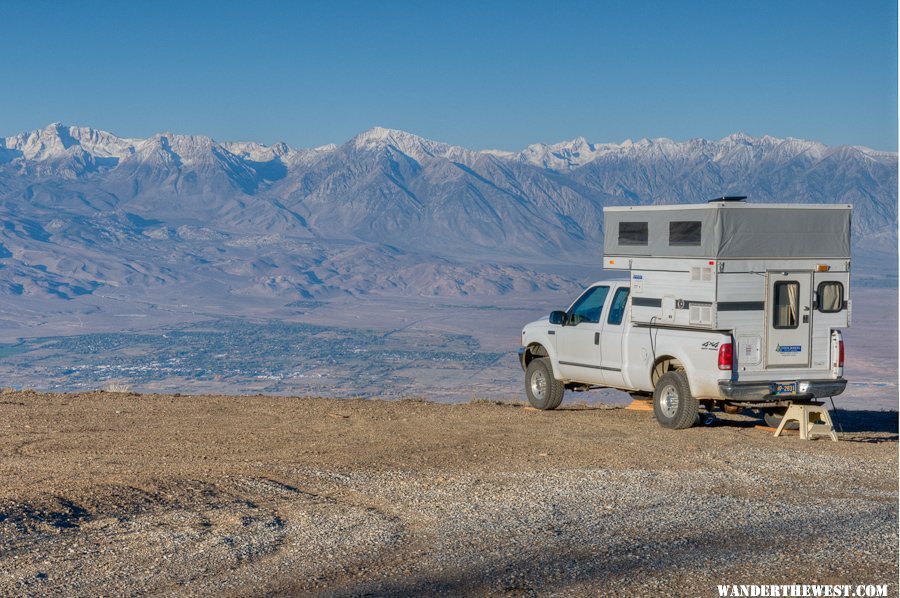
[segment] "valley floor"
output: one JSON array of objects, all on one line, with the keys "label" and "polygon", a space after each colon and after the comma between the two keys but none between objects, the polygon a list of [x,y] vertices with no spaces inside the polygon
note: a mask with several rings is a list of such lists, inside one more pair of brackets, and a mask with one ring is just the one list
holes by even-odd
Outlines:
[{"label": "valley floor", "polygon": [[889,595],[898,595],[898,468],[896,411],[841,412],[841,442],[770,436],[746,416],[724,416],[713,426],[674,432],[660,428],[649,413],[581,404],[548,413],[506,403],[439,404],[421,401],[338,400],[266,396],[194,396],[115,393],[54,394],[8,391],[0,395],[0,595],[54,594],[377,595],[718,595],[717,584],[756,583],[889,584]]}]

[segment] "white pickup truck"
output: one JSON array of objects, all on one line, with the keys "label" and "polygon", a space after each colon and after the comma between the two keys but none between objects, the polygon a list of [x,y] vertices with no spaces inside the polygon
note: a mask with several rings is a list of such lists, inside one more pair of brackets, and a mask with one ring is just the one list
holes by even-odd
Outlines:
[{"label": "white pickup truck", "polygon": [[604,387],[619,389],[638,397],[653,398],[655,417],[663,427],[679,429],[691,427],[698,421],[701,406],[710,409],[717,405],[730,413],[748,407],[760,410],[770,423],[777,422],[790,402],[838,395],[845,389],[846,381],[842,378],[843,344],[838,330],[831,331],[832,366],[825,372],[810,372],[783,385],[773,372],[742,373],[736,362],[731,331],[692,329],[633,323],[631,316],[630,280],[607,280],[594,283],[565,311],[554,311],[546,318],[527,324],[523,329],[519,357],[525,376],[526,393],[531,406],[540,409],[553,409],[560,405],[566,389],[578,391]]}]

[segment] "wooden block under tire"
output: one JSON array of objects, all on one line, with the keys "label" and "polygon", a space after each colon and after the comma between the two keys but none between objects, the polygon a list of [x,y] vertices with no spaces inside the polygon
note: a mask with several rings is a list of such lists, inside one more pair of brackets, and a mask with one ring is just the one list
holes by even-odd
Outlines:
[{"label": "wooden block under tire", "polygon": [[[776,428],[761,424],[756,424],[758,425],[754,425],[754,429],[761,430],[761,431],[774,433],[776,430]],[[798,430],[788,430],[786,429],[782,431],[782,434],[789,435],[792,433],[798,433]]]},{"label": "wooden block under tire", "polygon": [[647,411],[653,411],[653,406],[652,399],[643,400],[641,399],[635,399],[624,409],[628,410]]}]

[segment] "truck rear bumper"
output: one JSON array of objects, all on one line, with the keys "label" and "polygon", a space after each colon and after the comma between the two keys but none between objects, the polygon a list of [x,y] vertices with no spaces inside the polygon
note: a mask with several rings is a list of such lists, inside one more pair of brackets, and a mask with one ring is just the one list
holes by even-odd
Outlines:
[{"label": "truck rear bumper", "polygon": [[798,381],[798,393],[773,395],[773,384],[768,382],[744,382],[720,381],[718,385],[720,394],[723,398],[738,401],[755,401],[766,402],[776,400],[804,400],[837,396],[845,390],[847,381],[842,378],[827,380]]}]

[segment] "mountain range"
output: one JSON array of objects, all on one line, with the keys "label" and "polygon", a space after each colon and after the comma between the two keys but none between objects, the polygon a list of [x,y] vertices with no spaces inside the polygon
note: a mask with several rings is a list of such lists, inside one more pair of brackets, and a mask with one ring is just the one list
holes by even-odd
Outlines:
[{"label": "mountain range", "polygon": [[854,146],[829,147],[813,141],[733,134],[718,141],[651,139],[597,145],[582,138],[552,145],[534,144],[519,152],[466,149],[386,128],[372,128],[341,144],[301,150],[282,143],[220,142],[207,137],[161,133],[145,139],[125,138],[98,129],[56,125],[0,139],[0,301],[9,305],[39,298],[63,301],[95,296],[131,299],[151,296],[157,290],[201,300],[224,296],[252,302],[259,298],[289,301],[351,295],[486,296],[564,288],[575,281],[559,273],[563,266],[591,265],[598,272],[602,245],[602,207],[612,205],[693,203],[724,195],[748,195],[752,202],[853,203],[853,250],[878,257],[896,277],[898,154]]}]

